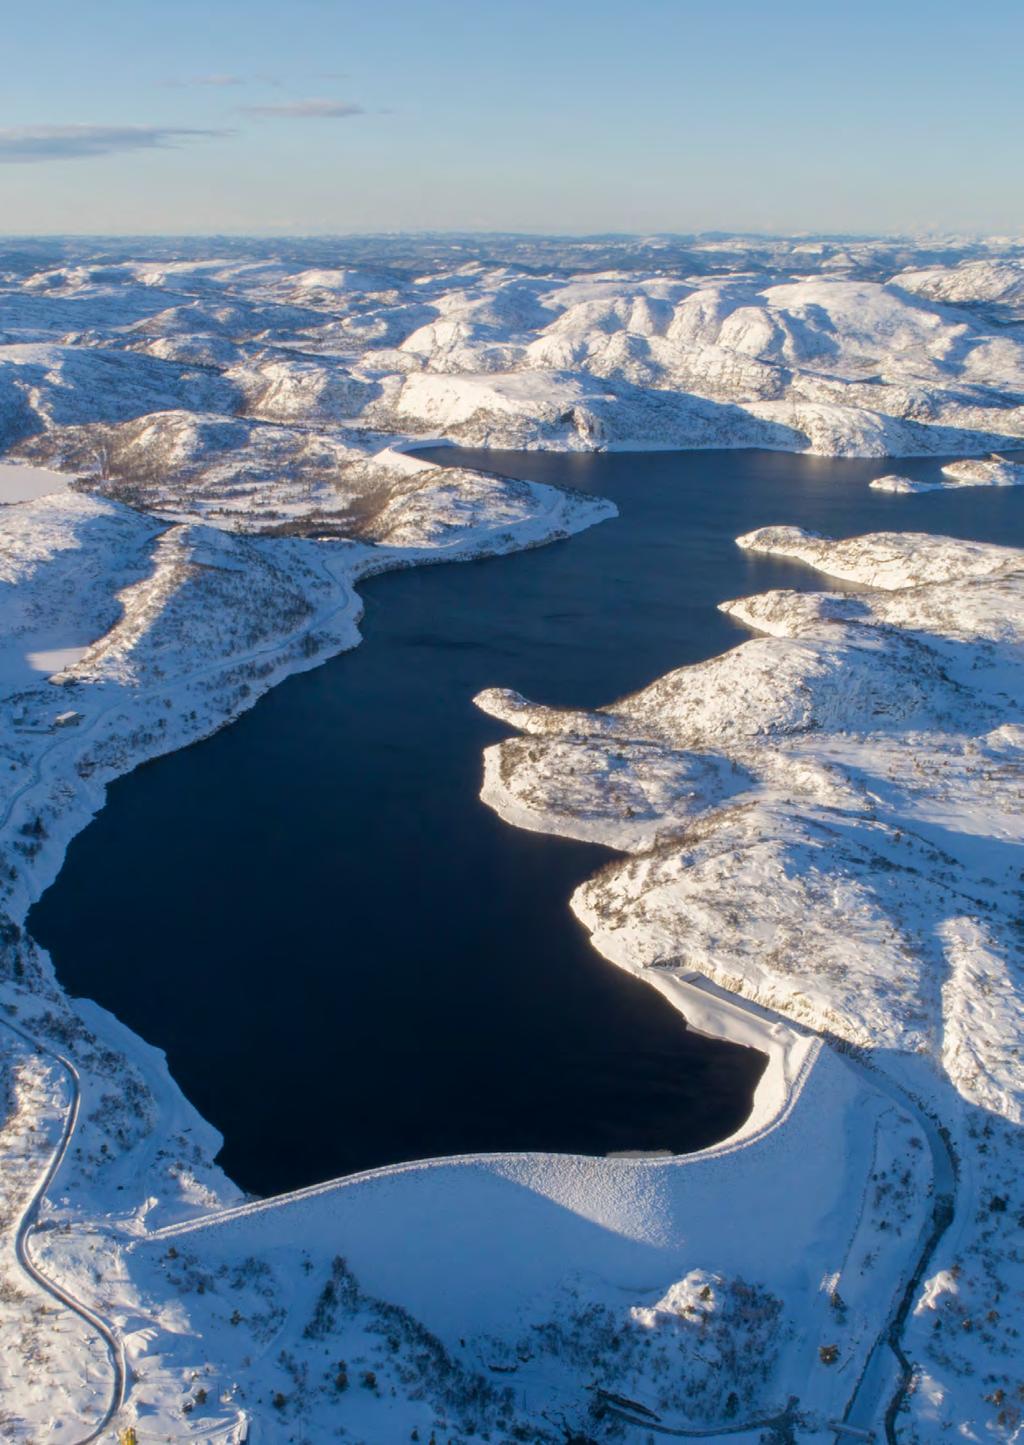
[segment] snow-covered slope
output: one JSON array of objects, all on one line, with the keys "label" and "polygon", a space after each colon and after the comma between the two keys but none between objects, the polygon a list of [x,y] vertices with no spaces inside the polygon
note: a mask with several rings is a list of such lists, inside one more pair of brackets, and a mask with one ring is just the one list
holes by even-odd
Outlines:
[{"label": "snow-covered slope", "polygon": [[[127,425],[102,467],[123,477],[134,500],[163,503],[161,516],[100,493],[118,488],[48,491],[61,477],[18,467],[19,492],[30,499],[0,508],[0,715],[3,738],[0,777],[0,1137],[0,1389],[4,1438],[77,1440],[102,1424],[126,1387],[125,1354],[134,1375],[120,1423],[137,1418],[173,1438],[190,1423],[183,1387],[216,1356],[214,1320],[196,1320],[188,1346],[154,1374],[140,1357],[167,1353],[182,1324],[170,1280],[147,1296],[150,1322],[111,1319],[123,1272],[106,1254],[109,1237],[236,1202],[239,1193],[211,1162],[221,1142],[178,1094],[160,1059],[107,1015],[65,997],[23,925],[26,910],[58,869],[67,842],[103,803],[104,784],[144,759],[200,738],[240,713],[277,681],[358,642],[358,578],[386,569],[507,552],[566,536],[615,513],[600,500],[463,469],[438,469],[381,446],[358,448],[284,428],[176,408]],[[349,492],[290,473],[289,457],[312,455],[324,472],[340,457],[356,478]],[[261,1357],[251,1373],[223,1357],[255,1400],[270,1364]],[[233,1433],[246,1416],[217,1402],[221,1429]],[[195,1439],[211,1439],[205,1397],[196,1404]],[[70,433],[85,448],[110,432],[89,424]],[[154,486],[154,437],[167,460],[159,497]],[[290,1297],[289,1270],[278,1267],[274,1293]],[[267,483],[255,507],[247,504],[259,468]],[[409,1348],[423,1348],[423,1329],[409,1320]],[[270,1266],[262,1262],[253,1288],[265,1291]],[[391,1320],[386,1302],[362,1324]],[[203,469],[221,466],[216,489]],[[250,1280],[245,1247],[236,1265]]]},{"label": "snow-covered slope", "polygon": [[[142,1438],[422,1440],[645,1440],[654,1428],[826,1440],[831,1417],[875,1427],[895,1382],[885,1323],[909,1280],[913,1298],[901,1338],[919,1367],[905,1431],[1011,1438],[1019,1384],[1010,1365],[1019,1312],[1020,980],[1012,889],[1020,839],[1021,554],[896,533],[838,543],[778,527],[741,539],[872,591],[768,595],[726,605],[760,636],[595,714],[557,714],[501,692],[481,701],[527,734],[488,753],[486,796],[512,823],[606,842],[624,853],[573,900],[603,952],[651,981],[697,1026],[764,1050],[770,1060],[742,1135],[692,1160],[478,1159],[397,1168],[260,1205],[244,1201],[212,1162],[220,1142],[177,1091],[161,1057],[98,1008],[65,997],[22,923],[114,776],[222,726],[278,680],[357,642],[358,578],[385,568],[504,552],[567,535],[613,514],[603,501],[407,456],[409,438],[442,435],[485,445],[562,448],[759,446],[836,455],[988,454],[1024,437],[1024,344],[1016,329],[1023,248],[1011,243],[748,239],[398,241],[223,244],[222,254],[156,241],[146,255],[54,241],[0,259],[0,451],[18,466],[19,501],[0,507],[0,1156],[0,1427],[9,1439],[73,1439],[134,1422]],[[999,456],[948,465],[944,485],[1008,485],[1021,469]],[[954,1224],[937,1236],[935,1208],[955,1191]]]},{"label": "snow-covered slope", "polygon": [[738,539],[745,549],[791,558],[865,590],[850,594],[774,592],[722,605],[759,634],[718,659],[669,674],[641,692],[592,714],[558,712],[501,691],[481,694],[480,706],[525,733],[488,751],[483,797],[512,824],[606,842],[626,854],[579,889],[571,904],[607,958],[662,985],[697,973],[720,987],[866,1054],[881,1075],[908,1090],[944,1129],[957,1166],[946,1181],[956,1209],[914,1295],[905,1346],[917,1368],[901,1438],[931,1441],[948,1429],[976,1438],[1012,1438],[1014,1411],[996,1409],[1019,1388],[1013,1361],[1024,1314],[1019,1242],[1024,1212],[1020,1158],[1024,1087],[1019,1051],[1024,1015],[1024,958],[1019,939],[1024,747],[1024,551],[912,534],[878,534],[836,541],[777,526]]},{"label": "snow-covered slope", "polygon": [[[847,254],[826,243],[695,243],[666,267],[666,247],[647,246],[647,266],[593,273],[587,246],[567,247],[558,267],[524,273],[514,259],[453,265],[451,253],[432,271],[207,260],[72,265],[0,278],[0,437],[9,444],[32,437],[35,456],[104,476],[105,456],[133,447],[137,477],[166,486],[170,479],[161,438],[135,419],[178,408],[236,414],[315,431],[340,446],[365,444],[366,431],[441,434],[476,444],[561,448],[758,446],[841,455],[979,454],[1024,436],[1024,345],[1009,309],[1019,301],[1022,257],[1005,243],[949,248],[951,264],[913,270],[911,244],[861,243]],[[573,276],[572,259],[589,269]]]}]

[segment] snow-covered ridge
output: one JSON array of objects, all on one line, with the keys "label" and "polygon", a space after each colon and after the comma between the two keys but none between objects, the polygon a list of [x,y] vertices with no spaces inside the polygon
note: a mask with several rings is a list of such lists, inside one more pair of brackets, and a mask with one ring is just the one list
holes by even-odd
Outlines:
[{"label": "snow-covered ridge", "polygon": [[[567,448],[752,445],[844,455],[984,454],[1024,436],[1024,349],[1014,327],[1024,250],[1011,245],[729,240],[688,245],[530,244],[482,259],[432,241],[416,266],[369,257],[153,254],[0,265],[0,446],[33,499],[0,508],[0,715],[4,721],[0,797],[0,1146],[4,1167],[0,1387],[14,1439],[101,1419],[118,1382],[88,1313],[107,1319],[133,1374],[123,1420],[174,1438],[227,1439],[250,1420],[253,1439],[346,1427],[353,1438],[564,1439],[551,1405],[582,1431],[622,1433],[622,1410],[583,1390],[596,1368],[619,1396],[681,1428],[789,1428],[786,1399],[796,1378],[807,1432],[842,1410],[928,1221],[927,1190],[942,1183],[903,1085],[869,1086],[812,1031],[891,1051],[892,1073],[932,1102],[971,1160],[971,1131],[1001,1129],[1019,1113],[1019,960],[1009,952],[1005,888],[1019,826],[1019,642],[1019,554],[929,538],[828,541],[778,528],[743,539],[877,589],[869,597],[777,594],[726,604],[761,636],[594,715],[553,713],[498,693],[486,705],[528,732],[487,756],[487,797],[514,823],[608,841],[628,854],[576,900],[600,947],[662,989],[694,1025],[763,1048],[771,1059],[745,1136],[689,1162],[484,1158],[389,1170],[265,1206],[246,1206],[212,1163],[219,1141],[177,1091],[160,1057],[98,1008],[65,999],[22,920],[114,776],[224,724],[280,679],[358,641],[358,578],[383,568],[510,551],[568,534],[612,514],[602,501],[413,459],[402,448],[427,434],[489,445]],[[981,1317],[979,1274],[1005,1262],[979,1226],[922,1297],[922,1321]],[[927,1408],[989,1428],[936,1352]],[[46,1303],[18,1263],[18,1240],[84,1315]],[[1005,484],[1012,462],[953,464],[956,484]],[[1012,1309],[967,1341],[998,1353]],[[989,1201],[967,1163],[963,1219]],[[1017,1188],[1001,1152],[993,1190]],[[807,1366],[835,1343],[837,1368]]]},{"label": "snow-covered ridge", "polygon": [[[227,431],[206,425],[191,436],[179,416],[173,446],[160,414],[180,411],[249,418],[245,431],[259,464],[285,470],[294,487],[328,478],[346,493],[362,488],[374,433],[439,434],[477,445],[568,448],[757,446],[851,456],[979,454],[1024,438],[1024,350],[1012,308],[1021,294],[1022,255],[1002,242],[959,249],[960,264],[913,270],[913,244],[861,243],[853,256],[830,245],[748,243],[692,247],[671,265],[665,247],[647,247],[648,267],[571,274],[571,261],[592,265],[587,246],[566,246],[557,269],[523,271],[514,264],[441,264],[430,272],[202,260],[96,267],[84,260],[59,272],[0,274],[0,444],[22,443],[27,454],[87,475],[110,493],[140,499],[148,486],[166,491],[184,446],[193,485],[217,496],[237,483],[221,470]],[[296,439],[284,456],[268,422],[317,433],[308,455]],[[257,527],[262,509],[253,488],[244,523]]]},{"label": "snow-covered ridge", "polygon": [[[666,675],[635,695],[591,714],[558,712],[501,691],[482,694],[477,703],[525,734],[488,750],[483,797],[511,824],[609,843],[626,854],[578,890],[571,904],[604,956],[665,988],[698,976],[868,1055],[877,1071],[911,1091],[941,1123],[957,1157],[955,1212],[903,1345],[918,1363],[908,1437],[924,1441],[954,1427],[980,1438],[1011,1438],[1013,1417],[994,1409],[1014,1385],[1007,1367],[1021,1323],[1024,1282],[1016,1240],[1024,1212],[1020,1159],[1024,1088],[1019,1052],[1024,1016],[1024,961],[1019,938],[1019,859],[1024,837],[1024,551],[936,537],[885,533],[834,541],[788,527],[769,527],[739,538],[741,547],[795,559],[866,590],[854,594],[771,592],[722,605],[760,634],[719,658]],[[1003,1230],[993,1216],[1005,1209],[1018,1222]]]},{"label": "snow-covered ridge", "polygon": [[[136,1375],[121,1421],[160,1416],[167,1432],[182,1428],[182,1389],[214,1350],[219,1324],[203,1325],[203,1344],[176,1349],[175,1288],[167,1281],[141,1305],[151,1322],[134,1334],[109,1291],[124,1299],[122,1272],[108,1258],[96,1266],[95,1229],[130,1237],[152,1226],[236,1203],[238,1191],[212,1163],[221,1141],[180,1096],[159,1056],[102,1011],[65,997],[23,924],[27,909],[56,873],[68,841],[102,805],[105,783],[143,760],[194,741],[226,723],[278,681],[359,642],[357,580],[384,569],[503,553],[566,536],[615,513],[603,500],[472,472],[434,468],[396,452],[384,462],[395,481],[382,500],[378,542],[242,534],[186,518],[173,522],[79,490],[46,495],[0,510],[0,603],[5,621],[0,680],[4,765],[0,787],[0,1039],[0,1159],[3,1163],[0,1386],[13,1439],[45,1436],[59,1427],[76,1440],[101,1423],[127,1383],[90,1320],[103,1318]],[[81,1313],[52,1304],[13,1252],[40,1212],[42,1224],[27,1247],[61,1300],[78,1301]],[[210,1439],[211,1411],[228,1437],[240,1427],[246,1412],[229,1398],[198,1411],[195,1439]],[[38,1204],[37,1183],[70,1136],[54,1185]],[[169,1359],[153,1374],[141,1360],[157,1337]],[[412,1416],[426,1425],[437,1419],[437,1397]],[[376,1319],[369,1304],[359,1314],[361,1331]],[[247,1371],[237,1362],[222,1367],[244,1381]],[[260,1330],[242,1332],[255,1353]],[[409,1347],[423,1343],[410,1320]],[[284,1278],[300,1271],[296,1256]]]}]

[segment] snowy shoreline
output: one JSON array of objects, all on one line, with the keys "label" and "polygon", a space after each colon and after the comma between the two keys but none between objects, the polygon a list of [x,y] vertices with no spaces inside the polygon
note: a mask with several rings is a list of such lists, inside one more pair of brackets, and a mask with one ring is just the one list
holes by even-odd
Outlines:
[{"label": "snowy shoreline", "polygon": [[[921,1331],[961,1321],[986,1276],[1002,1299],[1015,1272],[1015,1256],[984,1219],[1020,1195],[1021,1078],[1017,1052],[1023,1011],[1014,928],[1023,732],[1020,717],[1024,632],[1024,551],[924,535],[883,533],[833,541],[790,527],[770,527],[737,539],[742,548],[791,559],[868,590],[854,594],[773,592],[720,604],[755,634],[729,653],[666,675],[637,694],[591,712],[536,706],[514,693],[492,688],[476,703],[521,734],[488,750],[483,797],[509,824],[605,844],[623,855],[578,889],[571,904],[599,953],[668,992],[698,975],[719,1000],[737,996],[807,1025],[871,1064],[864,1082],[894,1091],[932,1143],[934,1223],[922,1222],[918,1283],[935,1248],[945,1259],[906,1306],[916,1365],[918,1429],[984,1414],[953,1382],[976,1369],[967,1345],[951,1374],[948,1343]],[[852,1424],[873,1429],[890,1393],[881,1345],[850,1404]],[[999,1139],[999,1161],[989,1159],[989,1138]]]},{"label": "snowy shoreline", "polygon": [[[359,1205],[338,1201],[339,1190],[347,1202],[368,1191],[371,1217],[380,1203],[380,1190],[390,1184],[402,1195],[408,1195],[411,1182],[429,1177],[477,1180],[466,1187],[468,1200],[478,1191],[480,1170],[485,1177],[544,1178],[543,1191],[563,1190],[557,1176],[567,1172],[595,1181],[584,1185],[581,1200],[591,1194],[599,1176],[610,1170],[618,1181],[615,1190],[632,1193],[628,1175],[649,1180],[653,1172],[697,1173],[712,1162],[732,1158],[756,1156],[767,1140],[790,1120],[821,1058],[821,1039],[813,1032],[765,1013],[755,1003],[721,991],[694,975],[677,977],[658,969],[641,974],[687,1017],[688,1023],[701,1031],[761,1049],[769,1059],[757,1089],[751,1116],[735,1135],[697,1154],[665,1160],[588,1160],[572,1156],[500,1155],[414,1162],[320,1185],[294,1194],[248,1204],[232,1205],[227,1185],[209,1165],[200,1170],[202,1205],[196,1195],[183,1213],[162,1222],[155,1198],[135,1223],[124,1220],[136,1251],[145,1244],[144,1264],[152,1258],[148,1246],[177,1239],[200,1251],[208,1248],[208,1240],[238,1225],[243,1234],[229,1246],[235,1252],[255,1229],[254,1240],[261,1240],[267,1231],[269,1218],[281,1216],[281,1226],[269,1230],[275,1240],[295,1235],[294,1211],[305,1213],[322,1208],[331,1219],[341,1207],[344,1217],[363,1213]],[[102,803],[90,781],[90,808],[74,821],[64,815],[59,833],[54,827],[34,862],[33,876],[36,881],[55,875],[68,838]],[[503,744],[485,754],[485,781],[482,795],[510,824],[521,826],[550,826],[550,819],[541,823],[509,802],[496,780],[497,757]],[[383,1269],[369,1238],[355,1255],[359,1262],[359,1277],[386,1298],[393,1298],[400,1281]],[[153,1085],[154,1052],[118,1027],[118,1046]],[[608,516],[607,505],[585,501],[572,503],[578,509],[566,531]],[[359,607],[351,586],[364,573],[353,569],[344,575],[348,598],[340,603],[345,622],[354,629]],[[291,656],[265,680],[268,687],[299,667],[312,666],[324,659]],[[56,747],[64,751],[76,750],[89,734],[77,729],[60,735]],[[156,1069],[164,1076],[154,1092],[165,1100],[177,1093],[161,1059]],[[101,1038],[108,1031],[107,1016],[90,1005],[86,1016]],[[195,1120],[186,1127],[204,1134],[208,1159],[217,1142],[209,1128]],[[180,1099],[168,1112],[180,1125],[183,1118],[193,1119],[193,1111]],[[863,1087],[853,1089],[846,1108],[865,1109]],[[12,828],[25,811],[8,808],[8,826]],[[531,545],[543,539],[534,523],[526,532]],[[315,1213],[302,1228],[312,1231],[319,1227]],[[316,626],[323,626],[324,619],[318,615]],[[597,1198],[608,1190],[601,1184]],[[403,1212],[413,1201],[398,1206]],[[404,558],[396,565],[412,565]],[[722,1185],[731,1194],[733,1185]]]},{"label": "snowy shoreline", "polygon": [[[760,1049],[769,1059],[758,1085],[751,1114],[738,1132],[708,1149],[663,1161],[587,1159],[581,1156],[496,1155],[403,1164],[252,1204],[234,1205],[237,1193],[210,1162],[220,1140],[179,1095],[162,1057],[96,1006],[76,1000],[66,1024],[74,1035],[86,1024],[85,1048],[113,1048],[159,1106],[148,1127],[156,1131],[138,1162],[127,1149],[111,1185],[70,1210],[51,1200],[42,1212],[49,1228],[62,1217],[88,1232],[88,1219],[116,1204],[111,1192],[130,1182],[135,1193],[153,1162],[155,1140],[186,1129],[206,1158],[180,1200],[151,1198],[134,1223],[130,1214],[121,1226],[129,1239],[139,1235],[156,1241],[281,1211],[284,1218],[318,1198],[332,1211],[338,1189],[347,1193],[391,1179],[401,1181],[425,1177],[424,1173],[494,1167],[500,1175],[583,1169],[595,1182],[607,1167],[623,1178],[714,1161],[764,1141],[790,1117],[818,1058],[821,1043],[806,1031],[759,1018],[756,1011],[677,979],[649,978],[698,1030]],[[21,915],[58,872],[68,841],[102,807],[103,785],[95,775],[74,780],[79,804],[54,813],[38,806],[37,794],[53,794],[54,783],[65,791],[83,752],[91,750],[112,709],[110,705],[93,718],[85,710],[75,727],[49,734],[34,784],[7,803],[3,822],[8,836],[45,811],[47,836],[31,860],[31,871],[8,900],[8,918],[21,921],[12,907],[17,897]],[[352,586],[363,576],[391,567],[448,559],[435,553],[384,560],[362,552],[356,561],[343,548],[336,553],[335,596],[327,615],[318,612],[311,625],[321,632],[333,613],[334,644],[329,652],[304,657],[295,640],[273,649],[282,659],[245,698],[235,698],[235,707],[251,706],[262,691],[300,669],[316,665],[341,647],[356,645],[360,606]],[[515,541],[532,546],[611,516],[610,504],[534,488],[548,503],[541,520],[529,522]],[[45,962],[37,993],[5,989],[8,999],[18,1003],[18,1024],[31,1030],[41,1013],[50,1015],[38,1036],[44,1041],[53,1028],[52,1007],[67,1008]],[[151,757],[205,736],[230,721],[233,714],[199,718],[185,739],[164,738],[104,765],[103,784]],[[118,716],[118,731],[131,733],[128,716],[137,722],[159,707],[169,688],[162,678],[152,689],[154,702],[138,707],[145,694],[134,693],[131,714]],[[85,1101],[103,1086],[79,1065]],[[172,685],[174,696],[194,696],[195,684],[186,674]],[[452,549],[453,557],[481,555],[487,546],[477,543]],[[217,665],[216,673],[237,671],[237,657]],[[69,1271],[66,1259],[53,1273],[66,1286]],[[364,1263],[363,1273],[373,1278],[374,1261]],[[502,548],[512,550],[512,537],[502,536]]]},{"label": "snowy shoreline", "polygon": [[[0,415],[19,456],[76,476],[75,488],[2,508],[8,593],[0,906],[8,1018],[44,1047],[11,1044],[0,1142],[7,1221],[0,1383],[23,1435],[107,1417],[111,1382],[89,1311],[108,1325],[132,1371],[122,1422],[196,1439],[275,1439],[283,1424],[328,1430],[343,1397],[348,1427],[361,1440],[524,1429],[546,1441],[552,1403],[589,1430],[584,1383],[597,1376],[667,1429],[716,1431],[783,1416],[796,1385],[804,1440],[831,1438],[830,1418],[873,1427],[897,1380],[881,1334],[929,1239],[942,1162],[922,1118],[935,1114],[955,1149],[957,1215],[905,1327],[917,1388],[903,1426],[917,1440],[955,1424],[1001,1439],[1004,1336],[1015,1329],[1013,1254],[998,1232],[1018,1208],[1020,975],[1005,927],[1022,730],[1010,712],[1020,664],[1020,553],[903,533],[833,542],[779,527],[740,540],[882,592],[761,595],[722,605],[759,636],[602,711],[562,714],[495,692],[486,708],[528,734],[487,751],[484,797],[510,824],[600,838],[623,855],[573,901],[599,952],[654,985],[698,1028],[769,1055],[746,1125],[711,1150],[660,1160],[500,1154],[404,1164],[249,1203],[212,1162],[220,1141],[169,1077],[164,1057],[92,1003],[67,1000],[22,921],[115,776],[226,725],[275,683],[358,643],[358,580],[391,567],[515,552],[612,516],[601,500],[413,459],[432,424],[461,443],[553,449],[665,450],[752,446],[846,456],[973,455],[1021,438],[1024,349],[988,317],[1024,288],[1019,262],[982,260],[891,277],[532,278],[459,269],[401,286],[347,273],[222,266],[216,282],[186,262],[127,268],[122,282],[73,266],[4,292],[24,327],[0,352]],[[16,1242],[84,1315],[50,1313],[22,1289]],[[998,458],[951,468],[956,484],[1009,485],[1013,465]],[[65,1057],[80,1083],[81,1107],[68,1145]],[[569,773],[594,791],[588,809],[558,791]],[[612,741],[624,758],[615,791],[602,762]],[[856,1063],[869,1050],[880,1085]]]}]

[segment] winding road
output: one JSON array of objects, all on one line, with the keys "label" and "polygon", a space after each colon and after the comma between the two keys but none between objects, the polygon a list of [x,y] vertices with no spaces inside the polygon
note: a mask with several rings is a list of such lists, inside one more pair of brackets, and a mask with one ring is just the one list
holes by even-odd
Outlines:
[{"label": "winding road", "polygon": [[[102,1438],[125,1402],[129,1379],[123,1342],[112,1325],[40,1269],[31,1258],[30,1240],[37,1227],[43,1200],[65,1158],[77,1124],[81,1099],[81,1084],[73,1061],[3,1017],[0,1023],[34,1051],[51,1059],[66,1074],[71,1100],[62,1125],[61,1136],[47,1166],[18,1221],[13,1242],[17,1264],[34,1285],[86,1323],[104,1342],[111,1368],[111,1390],[104,1414],[91,1431],[64,1445],[88,1445]],[[360,566],[352,568],[350,554],[324,554],[319,562],[320,572],[331,588],[331,601],[289,634],[274,641],[173,676],[130,694],[133,705],[150,696],[164,697],[175,684],[190,683],[275,655],[286,658],[290,649],[324,625],[345,618],[357,623],[363,608],[354,584],[375,573],[409,566],[470,559],[490,552],[484,537],[472,542],[464,539],[375,558],[369,549]],[[8,797],[0,815],[0,835],[9,826],[19,803],[44,782],[47,766],[57,753],[74,747],[79,752],[83,738],[92,734],[111,713],[125,705],[126,697],[122,697],[93,713],[79,727],[56,734],[34,757],[28,778]],[[535,545],[537,530],[548,541],[560,534],[558,528],[543,532],[563,504],[559,493],[553,493],[537,516],[527,519],[525,546]],[[230,1433],[239,1427],[237,1421],[224,1428]]]},{"label": "winding road", "polygon": [[101,1418],[89,1433],[79,1437],[71,1445],[90,1445],[103,1435],[124,1403],[127,1386],[127,1371],[123,1343],[113,1327],[86,1304],[44,1273],[32,1260],[29,1241],[37,1226],[41,1204],[65,1157],[77,1123],[81,1094],[78,1071],[70,1060],[5,1019],[0,1019],[0,1023],[34,1051],[49,1057],[62,1069],[70,1085],[70,1104],[64,1119],[60,1138],[45,1170],[20,1217],[15,1234],[14,1245],[17,1261],[24,1272],[36,1286],[86,1323],[104,1342],[111,1366],[112,1382],[108,1403]]},{"label": "winding road", "polygon": [[[832,1425],[838,1442],[857,1436],[874,1439],[881,1422],[890,1445],[896,1440],[895,1421],[907,1394],[913,1370],[900,1341],[927,1265],[954,1215],[957,1167],[948,1143],[935,1121],[898,1083],[843,1050],[844,1061],[872,1087],[887,1095],[919,1124],[930,1148],[933,1172],[933,1207],[912,1266],[876,1336],[841,1420]],[[0,1022],[27,1046],[51,1059],[66,1074],[71,1098],[57,1145],[17,1224],[14,1245],[18,1265],[37,1287],[79,1318],[104,1341],[112,1372],[109,1400],[100,1421],[71,1445],[88,1445],[102,1438],[125,1402],[129,1377],[123,1342],[112,1325],[41,1270],[32,1259],[30,1245],[44,1198],[65,1158],[77,1123],[81,1097],[79,1074],[71,1060],[2,1017]],[[333,568],[327,558],[322,571],[342,594],[289,636],[139,691],[133,702],[150,694],[165,696],[175,682],[191,681],[287,650],[327,620],[358,611],[360,604],[352,583],[376,568],[369,567],[357,575],[344,566]],[[776,1416],[704,1430],[676,1427],[647,1416],[631,1415],[628,1402],[608,1397],[604,1403],[610,1412],[657,1435],[698,1438],[735,1434],[755,1428],[784,1427],[795,1423],[795,1400]],[[35,758],[30,779],[10,798],[0,817],[0,832],[6,827],[20,798],[43,781],[44,765],[61,749],[76,745],[125,700],[120,698],[70,734],[56,737]],[[789,1021],[730,994],[728,1004],[764,1025],[772,1019],[789,1028]],[[454,546],[415,558],[415,562],[441,561],[471,550]],[[281,1202],[291,1195],[222,1211],[224,1219]],[[778,1123],[792,1098],[795,1081],[791,1081],[785,1105],[772,1123]],[[312,1194],[333,1187],[333,1181],[296,1194]],[[188,1224],[156,1232],[169,1235],[189,1229]],[[391,565],[409,565],[412,561],[392,559]],[[900,1375],[893,1390],[894,1363]],[[684,981],[700,986],[692,977]]]},{"label": "winding road", "polygon": [[[915,1255],[872,1344],[841,1419],[830,1423],[837,1445],[850,1445],[851,1439],[877,1440],[882,1425],[889,1445],[896,1443],[895,1421],[912,1377],[912,1367],[900,1340],[930,1258],[953,1218],[956,1186],[956,1163],[944,1135],[927,1110],[894,1080],[843,1048],[837,1049],[841,1059],[871,1087],[891,1099],[920,1126],[930,1150],[933,1174],[933,1209],[923,1227]],[[604,1411],[653,1435],[677,1438],[708,1439],[738,1435],[757,1429],[793,1430],[800,1418],[798,1398],[792,1397],[781,1412],[713,1427],[691,1427],[666,1423],[644,1407],[602,1391]],[[393,1173],[458,1161],[453,1157],[386,1166],[269,1198],[245,1202],[202,1218],[183,1221],[154,1231],[151,1237],[172,1240],[198,1229],[252,1216],[292,1200],[312,1198],[338,1186]],[[783,1015],[718,988],[700,975],[688,972],[679,981],[713,998],[716,1004],[744,1014],[761,1026],[794,1028]],[[807,1078],[818,1048],[837,1042],[815,1034],[816,1049],[788,1083],[784,1103],[764,1126],[731,1146],[728,1140],[705,1151],[711,1154],[754,1145],[786,1120]],[[894,1363],[899,1369],[899,1381],[893,1389]],[[483,1154],[482,1159],[504,1157]]]},{"label": "winding road", "polygon": [[[875,1439],[881,1418],[889,1445],[896,1441],[895,1422],[911,1381],[912,1367],[902,1348],[901,1337],[928,1263],[954,1215],[956,1163],[949,1145],[937,1123],[907,1091],[869,1064],[843,1051],[844,1062],[918,1122],[930,1148],[933,1171],[933,1208],[912,1267],[875,1339],[841,1420],[832,1425],[838,1445],[852,1438]],[[69,1059],[4,1018],[0,1022],[30,1048],[48,1056],[63,1070],[69,1082],[71,1099],[58,1144],[20,1218],[15,1237],[15,1250],[20,1267],[38,1287],[80,1318],[103,1339],[111,1365],[112,1383],[108,1405],[99,1423],[72,1445],[90,1445],[104,1434],[125,1401],[128,1379],[123,1343],[112,1325],[40,1270],[32,1259],[28,1243],[37,1224],[41,1204],[65,1157],[77,1123],[81,1094],[78,1072]],[[607,1397],[604,1408],[622,1420],[659,1435],[687,1438],[709,1438],[734,1434],[757,1428],[784,1427],[795,1423],[795,1400],[777,1415],[710,1429],[693,1429],[670,1425],[648,1415],[632,1414],[626,1402]],[[162,1237],[187,1233],[198,1224],[215,1223],[277,1205],[293,1196],[286,1195],[233,1207],[198,1221],[190,1221],[155,1232]],[[742,999],[730,995],[729,1004],[763,1021],[767,1010],[748,1007]],[[295,1192],[297,1198],[334,1188],[337,1180]],[[896,1390],[891,1388],[894,1360],[900,1372]]]},{"label": "winding road", "polygon": [[[930,1151],[933,1175],[932,1211],[922,1231],[919,1248],[905,1285],[895,1298],[889,1314],[875,1340],[856,1387],[836,1431],[836,1442],[848,1440],[855,1430],[863,1432],[871,1439],[884,1404],[884,1431],[889,1445],[896,1445],[895,1421],[909,1390],[913,1369],[900,1340],[930,1259],[954,1217],[958,1168],[948,1140],[934,1119],[911,1094],[867,1062],[844,1054],[845,1061],[873,1087],[888,1096],[920,1125]],[[891,1380],[893,1358],[899,1368],[899,1382],[886,1401],[887,1382]]]}]

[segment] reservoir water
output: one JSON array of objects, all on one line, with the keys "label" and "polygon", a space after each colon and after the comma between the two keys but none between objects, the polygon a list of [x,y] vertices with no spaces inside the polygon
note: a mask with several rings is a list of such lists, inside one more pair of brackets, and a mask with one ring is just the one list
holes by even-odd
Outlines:
[{"label": "reservoir water", "polygon": [[[622,515],[571,540],[509,558],[400,572],[366,583],[362,646],[275,689],[232,726],[199,745],[144,766],[111,786],[106,808],[71,845],[64,868],[28,920],[70,993],[95,998],[166,1054],[184,1093],[224,1135],[223,1167],[243,1188],[266,1194],[391,1161],[453,1153],[535,1149],[595,1153],[629,1149],[693,1150],[728,1135],[745,1119],[764,1059],[758,1053],[694,1035],[660,995],[597,956],[567,907],[572,890],[610,856],[598,848],[521,832],[500,823],[478,800],[482,749],[505,734],[470,701],[483,686],[512,686],[537,701],[578,707],[608,702],[673,667],[715,655],[747,635],[715,608],[719,600],[771,587],[827,586],[804,567],[739,552],[734,536],[761,524],[789,523],[840,536],[887,527],[1024,543],[1024,488],[896,496],[867,489],[892,462],[844,462],[761,452],[568,455],[440,450],[435,457],[611,496]],[[938,477],[938,462],[898,463],[911,476]]]}]

